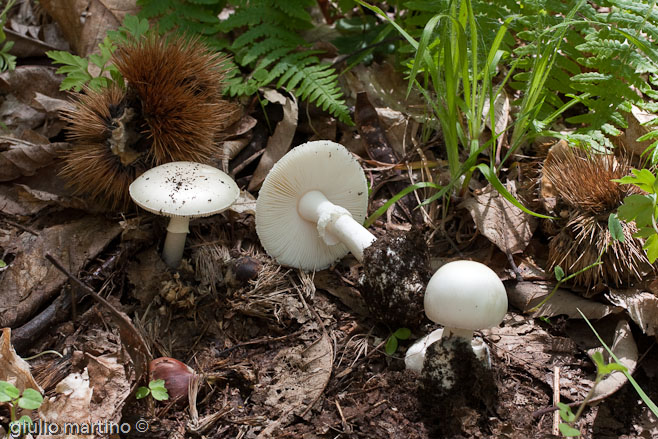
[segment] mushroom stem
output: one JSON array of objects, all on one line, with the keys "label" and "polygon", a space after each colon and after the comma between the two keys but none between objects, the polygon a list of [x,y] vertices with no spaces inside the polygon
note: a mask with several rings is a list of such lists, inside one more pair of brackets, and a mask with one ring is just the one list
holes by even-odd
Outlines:
[{"label": "mushroom stem", "polygon": [[473,330],[445,327],[442,338],[453,337],[460,337],[471,346],[475,356],[483,362],[487,367],[491,367],[491,361],[487,345],[484,342],[480,337],[473,338]]},{"label": "mushroom stem", "polygon": [[316,224],[320,236],[327,245],[335,245],[341,242],[350,250],[357,260],[362,261],[365,248],[369,247],[377,238],[354,219],[347,209],[331,203],[321,191],[313,190],[303,195],[299,200],[297,208],[301,217]]},{"label": "mushroom stem", "polygon": [[167,230],[168,232],[164,244],[162,257],[166,264],[175,269],[179,264],[182,258],[187,235],[189,231],[189,218],[185,217],[172,217],[168,225]]}]

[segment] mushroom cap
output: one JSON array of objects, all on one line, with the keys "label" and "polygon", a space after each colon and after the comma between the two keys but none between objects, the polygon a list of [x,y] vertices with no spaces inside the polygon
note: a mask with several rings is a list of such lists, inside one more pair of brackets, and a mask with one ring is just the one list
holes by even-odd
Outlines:
[{"label": "mushroom cap", "polygon": [[332,141],[321,140],[308,142],[292,149],[275,164],[266,177],[260,190],[256,206],[256,229],[261,243],[269,255],[273,257],[280,264],[308,270],[319,270],[325,268],[348,253],[347,247],[341,243],[334,245],[327,245],[319,235],[316,224],[300,217],[298,210],[298,201],[306,193],[313,190],[321,191],[329,201],[346,209],[358,223],[362,223],[367,215],[368,193],[365,175],[359,163],[345,147]]},{"label": "mushroom cap", "polygon": [[463,260],[449,262],[437,270],[428,283],[424,299],[425,313],[429,319],[446,327],[475,331],[500,325],[507,311],[508,303],[505,287],[495,272],[485,265],[478,262]]},{"label": "mushroom cap", "polygon": [[193,218],[213,215],[226,209],[239,197],[239,188],[232,178],[223,172],[211,166],[192,162],[180,162],[168,163],[152,168],[145,172],[132,183],[129,188],[130,196],[137,205],[150,212],[170,217],[184,217]]}]

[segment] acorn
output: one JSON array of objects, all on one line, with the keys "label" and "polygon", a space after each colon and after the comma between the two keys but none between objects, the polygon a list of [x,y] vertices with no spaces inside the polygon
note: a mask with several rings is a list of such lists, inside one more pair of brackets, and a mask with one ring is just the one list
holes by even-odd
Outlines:
[{"label": "acorn", "polygon": [[557,199],[555,210],[564,217],[558,233],[550,240],[547,267],[551,272],[559,265],[567,274],[574,273],[596,262],[599,255],[610,244],[602,258],[602,264],[591,268],[573,278],[573,285],[585,287],[583,295],[588,298],[601,291],[605,285],[616,286],[629,285],[642,279],[644,274],[653,269],[642,248],[643,240],[632,236],[638,231],[634,223],[621,222],[625,242],[614,241],[608,229],[608,216],[615,212],[626,196],[641,192],[634,185],[622,185],[613,181],[629,174],[631,166],[626,159],[607,154],[587,153],[578,149],[568,147],[553,151],[544,162],[543,176],[553,188]]},{"label": "acorn", "polygon": [[223,99],[222,94],[227,69],[225,57],[209,49],[197,39],[182,36],[162,37],[153,34],[120,44],[113,53],[112,61],[125,79],[125,88],[115,85],[95,91],[88,89],[78,96],[74,108],[63,112],[63,117],[70,123],[68,137],[73,146],[64,154],[64,166],[61,174],[74,189],[76,194],[83,194],[109,209],[125,209],[131,204],[127,188],[134,179],[149,168],[173,161],[190,161],[209,164],[221,154],[216,142],[221,139],[224,130],[240,117],[239,106]]}]

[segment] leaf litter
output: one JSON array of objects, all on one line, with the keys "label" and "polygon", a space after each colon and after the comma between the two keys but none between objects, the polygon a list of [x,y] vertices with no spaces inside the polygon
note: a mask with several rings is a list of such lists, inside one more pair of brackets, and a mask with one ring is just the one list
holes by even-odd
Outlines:
[{"label": "leaf litter", "polygon": [[[418,375],[403,371],[403,349],[434,326],[426,320],[392,357],[384,354],[383,344],[393,329],[376,321],[361,296],[359,279],[363,268],[350,257],[319,273],[307,274],[276,265],[258,245],[253,220],[255,190],[267,171],[294,143],[305,124],[332,137],[341,135],[363,159],[383,142],[373,143],[362,129],[371,127],[386,144],[387,164],[402,165],[414,154],[418,123],[426,121],[417,95],[406,96],[406,82],[386,65],[357,66],[343,78],[355,104],[361,92],[377,115],[356,129],[339,126],[329,118],[303,121],[304,105],[271,89],[268,99],[283,106],[283,119],[270,134],[260,116],[243,120],[231,141],[235,148],[220,163],[242,178],[241,187],[249,186],[231,212],[192,224],[189,259],[179,273],[168,270],[159,260],[157,231],[165,228],[159,220],[136,221],[134,211],[107,217],[92,215],[84,203],[62,190],[56,176],[57,152],[67,144],[53,141],[64,127],[56,113],[65,103],[51,69],[28,65],[0,76],[3,94],[0,115],[13,134],[1,145],[0,222],[0,250],[7,267],[0,272],[1,325],[14,328],[28,322],[54,298],[82,290],[42,257],[48,252],[63,264],[71,275],[83,279],[108,298],[111,308],[84,294],[75,294],[79,315],[59,323],[19,354],[52,347],[66,354],[63,359],[38,358],[27,365],[12,351],[9,330],[3,331],[0,371],[13,370],[32,386],[42,383],[48,399],[40,415],[42,419],[134,421],[142,417],[149,419],[152,437],[188,437],[202,431],[210,437],[353,437],[430,438],[439,421],[422,408]],[[534,263],[518,263],[523,282],[505,275],[511,307],[503,326],[481,333],[491,346],[499,398],[493,415],[484,423],[478,414],[466,407],[458,412],[461,437],[539,438],[550,430],[552,395],[557,392],[563,401],[576,406],[590,390],[595,373],[586,353],[598,343],[590,332],[573,329],[577,308],[607,331],[605,339],[656,400],[655,388],[647,386],[658,357],[651,344],[657,327],[655,296],[649,285],[611,288],[595,300],[583,298],[582,290],[565,285],[536,314],[530,310],[552,290],[551,276],[539,267],[546,267],[546,243],[532,218],[517,211],[488,187],[462,202],[465,210],[451,211],[438,229],[423,216],[413,221],[432,234],[430,256],[447,260],[466,257],[505,267],[510,254]],[[613,373],[597,393],[598,405],[589,410],[578,426],[594,438],[609,434],[643,437],[656,429],[656,421],[645,410],[629,408],[637,403],[631,390]],[[134,389],[147,378],[140,364],[153,353],[180,358],[199,372],[198,399],[186,409],[134,400]],[[85,54],[105,32],[102,22],[114,27],[127,9],[121,2],[100,9],[86,24],[74,23],[67,31],[74,46]],[[388,190],[375,190],[372,206],[382,205],[400,187],[429,174],[403,165],[397,171],[368,169],[368,180]],[[410,228],[414,205],[399,203],[373,226],[379,233]],[[500,120],[509,117],[509,98],[504,94],[493,103]],[[416,160],[442,167],[442,160],[427,150]],[[63,20],[67,20],[51,1],[43,4]],[[560,371],[560,389],[552,388],[555,367]],[[115,256],[123,262],[102,267]],[[18,27],[26,41],[31,30]]]}]

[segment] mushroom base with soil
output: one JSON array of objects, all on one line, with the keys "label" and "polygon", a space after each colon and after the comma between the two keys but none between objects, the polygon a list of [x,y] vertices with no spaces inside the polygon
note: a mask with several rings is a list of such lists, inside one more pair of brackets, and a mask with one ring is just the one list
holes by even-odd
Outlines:
[{"label": "mushroom base with soil", "polygon": [[378,238],[372,245],[365,249],[363,263],[364,271],[361,281],[361,293],[371,314],[379,320],[393,327],[405,327],[414,328],[419,326],[424,319],[423,305],[425,288],[432,275],[429,265],[429,255],[426,244],[420,231],[413,230],[406,233],[394,233]]},{"label": "mushroom base with soil", "polygon": [[495,405],[497,398],[497,388],[494,374],[492,369],[485,366],[480,359],[476,357],[470,344],[460,337],[448,337],[431,344],[428,348],[421,375],[421,383],[418,396],[427,417],[443,419],[446,423],[441,423],[441,432],[436,432],[438,437],[454,437],[459,436],[462,424],[462,417],[465,412],[471,412],[477,414],[479,422],[485,422],[489,416],[495,414]]}]

